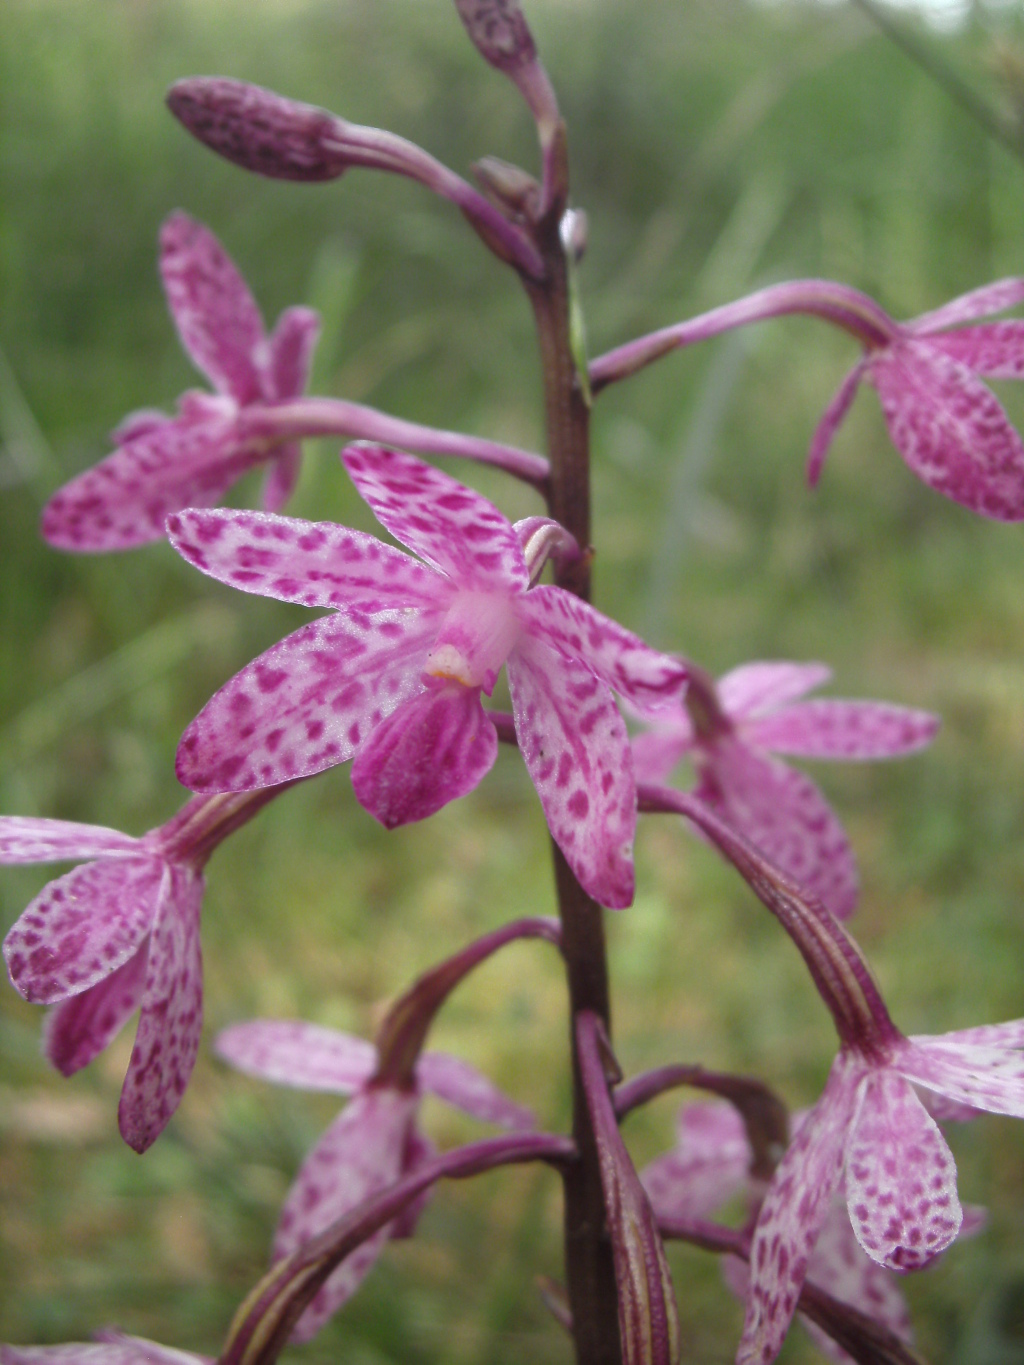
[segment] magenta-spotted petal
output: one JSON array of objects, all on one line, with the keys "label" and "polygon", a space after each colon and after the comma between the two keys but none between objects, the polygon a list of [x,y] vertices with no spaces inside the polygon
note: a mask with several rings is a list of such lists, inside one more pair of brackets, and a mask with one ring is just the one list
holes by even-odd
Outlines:
[{"label": "magenta-spotted petal", "polygon": [[937,350],[929,341],[904,341],[870,357],[867,372],[877,389],[891,437],[909,467],[930,487],[980,514],[997,520],[1014,521],[1024,518],[1024,446],[995,396],[962,364]]},{"label": "magenta-spotted petal", "polygon": [[922,315],[903,325],[903,329],[919,336],[928,335],[960,323],[1001,312],[1024,302],[1024,279],[1017,277],[1009,277],[985,285],[958,297],[937,309]]},{"label": "magenta-spotted petal", "polygon": [[829,681],[832,675],[831,669],[823,663],[793,663],[781,661],[763,661],[741,665],[721,677],[715,685],[721,707],[732,720],[740,720],[764,715],[798,698]]},{"label": "magenta-spotted petal", "polygon": [[330,523],[318,523],[265,513],[227,509],[187,510],[168,518],[167,531],[171,543],[188,562],[210,576],[240,590],[312,607],[330,607],[368,614],[399,610],[411,607],[444,610],[453,589],[437,573],[371,535]]},{"label": "magenta-spotted petal", "polygon": [[1014,1048],[991,1044],[963,1042],[953,1035],[934,1037],[915,1037],[906,1041],[898,1060],[899,1071],[909,1080],[941,1093],[949,1099],[982,1110],[1024,1118],[1024,1053]]},{"label": "magenta-spotted petal", "polygon": [[[283,1207],[274,1243],[274,1258],[283,1258],[370,1196],[398,1179],[403,1172],[408,1137],[417,1104],[416,1096],[384,1087],[363,1092],[355,1097],[307,1156]],[[388,1239],[390,1226],[386,1226],[360,1245],[336,1269],[302,1315],[291,1340],[306,1342],[318,1332],[330,1316],[353,1294],[372,1267]]]},{"label": "magenta-spotted petal", "polygon": [[197,791],[253,790],[317,772],[349,759],[373,728],[401,703],[422,689],[420,672],[438,623],[429,613],[396,611],[371,616],[356,612],[315,621],[290,635],[248,665],[215,694],[185,732],[177,754],[177,773],[183,784]]},{"label": "magenta-spotted petal", "polygon": [[65,1076],[70,1076],[91,1062],[113,1039],[139,1005],[144,989],[147,974],[148,944],[144,942],[142,947],[119,968],[90,988],[62,1001],[49,1011],[43,1027],[43,1052],[52,1065]]},{"label": "magenta-spotted petal", "polygon": [[858,1241],[870,1258],[889,1269],[908,1271],[923,1268],[957,1236],[963,1216],[957,1195],[955,1162],[941,1133],[907,1080],[891,1069],[881,1069],[869,1076],[858,1116],[848,1138],[845,1184],[850,1220]]},{"label": "magenta-spotted petal", "polygon": [[607,685],[642,712],[651,713],[671,706],[680,695],[687,676],[686,666],[680,660],[654,650],[641,639],[575,596],[555,587],[542,585],[529,592],[519,604],[519,611],[531,632],[568,658],[581,660]]},{"label": "magenta-spotted petal", "polygon": [[806,461],[806,479],[812,488],[817,484],[833,440],[852,404],[864,376],[865,362],[861,362],[848,373],[829,402],[813,434]]},{"label": "magenta-spotted petal", "polygon": [[822,1097],[795,1134],[768,1187],[756,1224],[751,1248],[749,1285],[744,1329],[737,1356],[737,1365],[767,1365],[778,1354],[795,1310],[813,1251],[841,1176],[847,1131],[855,1116],[864,1069],[862,1061],[842,1052],[835,1062]]},{"label": "magenta-spotted petal", "polygon": [[497,731],[482,709],[479,689],[453,682],[431,685],[407,700],[373,728],[354,759],[352,774],[353,791],[362,806],[388,829],[423,819],[475,788],[494,764],[498,747]]},{"label": "magenta-spotted petal", "polygon": [[31,1003],[53,1004],[89,988],[116,970],[136,952],[151,927],[168,873],[165,864],[155,859],[132,858],[88,863],[52,882],[29,905],[4,939],[4,955],[13,985]]},{"label": "magenta-spotted petal", "polygon": [[744,737],[757,747],[792,756],[814,759],[870,760],[909,754],[929,744],[939,729],[940,718],[932,713],[885,703],[831,700],[811,700],[749,722],[744,727]]},{"label": "magenta-spotted petal", "polygon": [[699,757],[701,777],[695,793],[762,851],[766,858],[808,892],[820,899],[837,918],[847,918],[854,910],[858,893],[858,875],[846,832],[816,785],[805,775],[766,755],[758,753],[733,736],[724,736],[703,748]]},{"label": "magenta-spotted petal", "polygon": [[[865,1254],[855,1237],[844,1202],[834,1198],[809,1263],[807,1281],[822,1289],[843,1304],[847,1304],[890,1331],[907,1344],[913,1343],[913,1332],[908,1307],[899,1286],[899,1277],[883,1268]],[[803,1324],[821,1351],[837,1365],[852,1365],[852,1358],[823,1331],[808,1319],[803,1319]]]},{"label": "magenta-spotted petal", "polygon": [[362,444],[347,447],[341,457],[359,492],[380,522],[396,539],[462,586],[525,591],[530,581],[521,544],[512,525],[492,503],[448,475],[403,452],[377,446]]},{"label": "magenta-spotted petal", "polygon": [[636,795],[631,754],[624,723],[607,688],[587,667],[541,642],[526,637],[508,658],[508,676],[519,747],[539,796],[552,835],[583,888],[596,900],[609,908],[622,908],[632,903],[634,888],[632,850],[636,821]]},{"label": "magenta-spotted petal", "polygon": [[303,307],[290,307],[282,313],[269,339],[268,398],[275,401],[284,401],[301,395],[306,388],[312,364],[313,353],[319,336],[320,320],[316,311]]},{"label": "magenta-spotted petal", "polygon": [[219,392],[230,395],[241,405],[261,398],[261,378],[255,356],[265,339],[262,320],[257,306],[243,278],[212,232],[181,211],[171,214],[160,230],[160,270],[169,306],[186,352]]},{"label": "magenta-spotted petal", "polygon": [[680,710],[679,715],[673,715],[670,725],[656,722],[650,728],[633,737],[631,742],[636,780],[640,782],[660,783],[666,779],[677,765],[693,749],[694,739],[692,724],[685,711]]},{"label": "magenta-spotted petal", "polygon": [[0,1346],[0,1365],[214,1365],[212,1358],[165,1347],[157,1343],[107,1330],[96,1333],[97,1341],[89,1343],[73,1343],[50,1346],[30,1347]]},{"label": "magenta-spotted petal", "polygon": [[200,874],[183,865],[169,865],[150,939],[148,960],[138,1028],[119,1104],[119,1128],[126,1142],[138,1152],[146,1150],[159,1135],[175,1111],[189,1081],[197,1054],[202,1022],[202,975],[199,930],[199,916],[204,883]]},{"label": "magenta-spotted petal", "polygon": [[74,822],[32,817],[0,817],[0,864],[16,864],[103,857],[122,858],[138,854],[141,841],[113,829]]},{"label": "magenta-spotted petal", "polygon": [[751,1151],[741,1116],[731,1104],[713,1101],[686,1105],[680,1110],[677,1121],[677,1141],[675,1149],[647,1165],[639,1175],[658,1218],[689,1220],[708,1217],[747,1186]]},{"label": "magenta-spotted petal", "polygon": [[1024,320],[1016,319],[971,327],[945,334],[928,337],[928,344],[944,353],[976,374],[998,379],[1019,379],[1024,377]]},{"label": "magenta-spotted petal", "polygon": [[241,1071],[268,1081],[310,1090],[348,1095],[367,1083],[377,1068],[377,1051],[369,1041],[345,1033],[297,1020],[258,1020],[232,1026],[219,1033],[214,1048],[219,1056]]},{"label": "magenta-spotted petal", "polygon": [[257,457],[236,442],[234,415],[222,411],[211,413],[201,420],[171,419],[131,441],[62,487],[45,506],[41,522],[43,537],[57,548],[71,551],[96,552],[130,549],[163,538],[166,517],[186,506],[205,506],[216,502],[251,466]]},{"label": "magenta-spotted petal", "polygon": [[447,1054],[428,1052],[421,1056],[416,1069],[417,1079],[423,1088],[482,1122],[492,1123],[512,1130],[528,1130],[536,1127],[533,1112],[516,1103],[483,1074],[464,1060]]}]

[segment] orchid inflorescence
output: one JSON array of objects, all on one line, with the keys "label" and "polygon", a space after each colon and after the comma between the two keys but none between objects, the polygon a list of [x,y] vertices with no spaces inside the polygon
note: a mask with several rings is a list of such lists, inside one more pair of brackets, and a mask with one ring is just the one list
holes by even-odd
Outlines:
[{"label": "orchid inflorescence", "polygon": [[[268,1271],[237,1312],[220,1359],[270,1363],[288,1341],[308,1341],[355,1291],[391,1238],[411,1235],[435,1184],[511,1163],[544,1161],[564,1179],[567,1299],[559,1311],[582,1365],[669,1365],[678,1355],[677,1305],[663,1242],[675,1237],[723,1254],[727,1281],[746,1303],[738,1361],[769,1365],[798,1312],[834,1360],[909,1360],[910,1318],[892,1273],[923,1269],[984,1217],[959,1202],[954,1161],[939,1124],[987,1111],[1024,1117],[1024,1020],[920,1038],[900,1033],[845,922],[859,898],[855,855],[840,820],[811,779],[778,758],[865,760],[907,755],[933,740],[937,716],[882,702],[803,698],[831,676],[823,663],[746,662],[716,681],[682,654],[660,652],[589,604],[588,416],[595,395],[673,350],[773,316],[807,314],[851,334],[864,350],[812,436],[811,482],[862,380],[875,385],[895,447],[923,482],[984,517],[1024,521],[1024,446],[982,378],[1024,377],[1024,321],[975,322],[1024,302],[1024,279],[984,286],[911,323],[899,324],[859,291],[821,279],[780,284],[619,347],[584,367],[572,280],[581,220],[569,211],[565,124],[517,0],[455,0],[480,55],[514,82],[538,125],[541,180],[500,162],[481,163],[482,194],[412,143],[238,81],[207,77],[178,82],[168,99],[173,113],[211,149],[259,175],[318,183],[360,166],[409,177],[455,204],[487,247],[522,279],[537,318],[549,418],[547,455],[420,425],[345,400],[304,395],[319,321],[308,308],[288,308],[268,335],[248,286],[211,231],[178,210],[160,230],[160,274],[183,347],[214,390],[186,392],[175,416],[144,409],[115,429],[114,452],[56,492],[43,512],[42,535],[59,550],[126,551],[164,538],[195,569],[235,589],[327,612],[266,650],[221,687],[183,733],[176,775],[194,793],[177,814],[141,837],[62,820],[0,817],[0,862],[80,862],[41,891],[9,932],[3,948],[12,984],[27,1000],[51,1007],[43,1032],[46,1058],[66,1076],[89,1064],[140,1010],[117,1120],[126,1143],[145,1152],[181,1104],[197,1055],[203,1018],[199,919],[206,861],[221,842],[291,787],[348,760],[357,801],[388,829],[427,818],[484,782],[503,741],[520,751],[554,842],[560,918],[518,918],[448,955],[397,998],[371,1042],[297,1019],[236,1023],[215,1040],[221,1059],[254,1077],[350,1098],[303,1164],[282,1210]],[[793,1119],[763,1082],[679,1063],[624,1080],[612,1049],[601,907],[627,911],[634,898],[633,844],[639,812],[679,817],[739,872],[800,951],[839,1035],[839,1051],[819,1102]],[[435,1015],[465,975],[509,943],[541,938],[565,964],[572,1017],[574,1121],[570,1136],[538,1131],[533,1114],[464,1060],[424,1049]],[[358,529],[282,515],[298,476],[303,437],[343,437],[342,468],[391,542]],[[630,1109],[679,1084],[714,1095],[680,1111],[678,1148],[637,1173],[618,1126]],[[93,1345],[2,1348],[3,1365],[132,1365],[206,1359],[106,1330]],[[513,523],[486,497],[426,460],[439,455],[491,465],[528,484],[544,501],[537,514]],[[424,1093],[507,1131],[439,1154],[418,1123]],[[256,466],[266,467],[261,511],[218,507],[231,486]],[[710,1221],[737,1196],[745,1203],[742,1226]],[[694,768],[690,789],[663,785],[682,759]],[[490,701],[504,667],[512,714]]]}]

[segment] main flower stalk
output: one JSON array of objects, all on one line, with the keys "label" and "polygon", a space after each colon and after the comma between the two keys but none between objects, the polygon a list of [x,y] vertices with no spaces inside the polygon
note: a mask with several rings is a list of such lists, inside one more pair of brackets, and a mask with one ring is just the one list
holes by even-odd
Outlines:
[{"label": "main flower stalk", "polygon": [[[564,1230],[567,1286],[578,1365],[622,1365],[613,1251],[608,1233],[597,1148],[576,1052],[576,1020],[584,1010],[598,1015],[610,1037],[610,997],[602,908],[584,892],[557,845],[552,845],[570,1008],[570,1033],[573,1061],[573,1133],[579,1155],[564,1171]],[[568,265],[559,229],[567,195],[558,195],[534,226],[535,240],[546,265],[543,279],[538,282],[523,278],[535,316],[544,386],[547,443],[550,466],[548,498],[550,515],[572,535],[584,553],[578,559],[555,567],[557,585],[589,601],[590,489],[589,408],[581,386],[571,345]]]}]

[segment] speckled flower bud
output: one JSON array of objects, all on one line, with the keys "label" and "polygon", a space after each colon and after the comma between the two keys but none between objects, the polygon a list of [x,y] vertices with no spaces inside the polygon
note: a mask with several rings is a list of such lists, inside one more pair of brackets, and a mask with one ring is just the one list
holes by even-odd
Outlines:
[{"label": "speckled flower bud", "polygon": [[267,177],[297,181],[318,182],[339,177],[352,162],[340,146],[345,124],[321,108],[297,102],[255,85],[223,77],[194,77],[177,82],[170,90],[166,100],[172,112],[197,139],[234,164]]}]

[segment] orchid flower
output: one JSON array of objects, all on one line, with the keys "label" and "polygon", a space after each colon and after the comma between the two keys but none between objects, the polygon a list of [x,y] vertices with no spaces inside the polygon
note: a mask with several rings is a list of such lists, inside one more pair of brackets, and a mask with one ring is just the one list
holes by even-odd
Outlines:
[{"label": "orchid flower", "polygon": [[95,1332],[95,1341],[87,1343],[72,1343],[50,1346],[24,1346],[0,1345],[0,1365],[214,1365],[212,1357],[205,1356],[170,1348],[149,1340],[126,1335],[110,1329]]},{"label": "orchid flower", "polygon": [[753,842],[771,862],[820,900],[839,918],[847,918],[855,908],[858,891],[857,869],[846,833],[818,787],[806,776],[776,759],[774,753],[813,759],[866,760],[901,756],[926,746],[937,732],[939,717],[927,712],[884,703],[837,700],[799,700],[805,693],[827,681],[832,674],[826,665],[762,662],[746,664],[723,676],[717,684],[690,664],[690,680],[685,699],[632,742],[638,781],[661,782],[683,757],[691,757],[699,776],[693,793]]},{"label": "orchid flower", "polygon": [[961,1232],[964,1216],[957,1194],[955,1162],[942,1133],[913,1087],[921,1086],[945,1101],[1024,1118],[1024,1020],[927,1037],[902,1037],[891,1025],[857,1044],[843,1043],[822,1096],[800,1127],[768,1187],[754,1233],[746,1319],[737,1361],[767,1365],[781,1347],[812,1253],[826,1227],[834,1194],[841,1192],[860,1248],[879,1266],[902,1271],[926,1267]]},{"label": "orchid flower", "polygon": [[1010,379],[1024,378],[1024,320],[1016,319],[965,327],[959,326],[1024,303],[1024,278],[1006,278],[962,295],[937,310],[898,324],[872,300],[854,288],[823,280],[801,280],[770,286],[740,300],[635,340],[597,359],[589,369],[594,392],[676,348],[705,340],[741,325],[795,313],[815,315],[851,333],[863,345],[864,356],[843,381],[814,432],[808,459],[808,480],[816,482],[835,433],[849,409],[862,379],[876,387],[890,436],[908,467],[930,487],[983,516],[1006,521],[1024,520],[1024,446],[1001,404],[979,378]]},{"label": "orchid flower", "polygon": [[251,467],[266,462],[271,463],[262,494],[265,508],[278,511],[292,491],[299,472],[300,446],[294,439],[271,445],[245,433],[240,422],[245,410],[298,397],[305,388],[319,325],[317,315],[304,307],[287,308],[268,338],[257,306],[243,278],[212,232],[181,211],[167,218],[160,232],[160,270],[168,303],[186,353],[213,385],[214,394],[190,389],[182,398],[175,418],[148,409],[131,415],[114,431],[115,452],[65,485],[49,502],[43,514],[42,532],[50,543],[64,550],[105,551],[129,548],[163,538],[166,515],[185,506],[214,504]]},{"label": "orchid flower", "polygon": [[265,791],[256,798],[194,797],[172,820],[138,839],[107,828],[57,820],[11,817],[0,818],[0,864],[91,859],[82,866],[48,884],[23,912],[4,940],[4,954],[12,984],[29,1002],[53,1006],[44,1029],[44,1051],[49,1061],[66,1077],[88,1064],[109,1044],[136,1008],[142,1009],[119,1105],[119,1128],[127,1144],[142,1153],[163,1130],[181,1100],[195,1062],[202,1022],[202,974],[198,918],[204,887],[203,868],[214,847],[278,793]]},{"label": "orchid flower", "polygon": [[[757,1203],[763,1196],[766,1182],[751,1177],[752,1150],[742,1118],[734,1106],[721,1100],[683,1105],[678,1114],[676,1147],[651,1163],[640,1174],[658,1218],[689,1221],[709,1216],[740,1194]],[[909,1344],[913,1338],[909,1313],[896,1276],[873,1261],[857,1243],[844,1203],[833,1198],[807,1266],[806,1279],[839,1300],[879,1322]],[[749,1278],[746,1266],[733,1256],[725,1258],[722,1269],[727,1282],[742,1301],[748,1296]],[[814,1324],[805,1320],[804,1324],[822,1350],[838,1365],[849,1365],[850,1357]],[[796,1114],[793,1126],[798,1129],[805,1116]]]},{"label": "orchid flower", "polygon": [[[249,790],[322,770],[354,756],[352,779],[356,796],[366,809],[389,828],[423,818],[477,786],[496,760],[497,732],[481,706],[506,661],[519,744],[554,837],[585,890],[604,905],[621,908],[632,901],[636,796],[628,738],[612,689],[647,711],[672,698],[685,680],[685,669],[579,599],[554,586],[530,586],[543,562],[528,564],[520,531],[480,495],[410,455],[380,447],[354,446],[343,452],[344,464],[377,519],[420,560],[348,528],[244,512],[189,510],[168,519],[170,542],[198,569],[234,587],[291,602],[335,609],[336,614],[304,626],[255,660],[225,685],[187,728],[178,751],[178,777],[195,791]],[[531,545],[544,543],[533,518],[522,525]]]},{"label": "orchid flower", "polygon": [[914,1087],[933,1092],[928,1104],[939,1115],[984,1111],[1024,1118],[1024,1019],[933,1036],[905,1037],[895,1026],[858,946],[827,908],[771,865],[752,844],[692,795],[645,787],[639,797],[644,810],[674,810],[692,820],[739,872],[782,925],[802,955],[840,1036],[840,1048],[822,1095],[799,1128],[770,1180],[753,1232],[745,1326],[737,1358],[738,1365],[768,1365],[780,1349],[834,1194],[842,1192],[859,1246],[880,1266],[901,1271],[923,1268],[944,1250],[961,1230],[963,1215],[957,1192],[955,1162],[942,1133]]},{"label": "orchid flower", "polygon": [[[220,1034],[214,1046],[223,1059],[249,1074],[302,1089],[354,1096],[337,1120],[329,1127],[306,1158],[284,1204],[274,1241],[274,1259],[284,1258],[371,1195],[394,1183],[433,1154],[433,1147],[415,1125],[420,1094],[431,1093],[480,1120],[516,1130],[533,1128],[533,1115],[507,1097],[484,1076],[462,1060],[442,1053],[425,1053],[415,1062],[413,1086],[405,1088],[380,1078],[378,1049],[364,1039],[299,1021],[257,1021],[233,1026]],[[377,1259],[389,1237],[409,1233],[423,1201],[365,1241],[342,1261],[301,1317],[292,1339],[307,1341],[356,1290]]]}]

